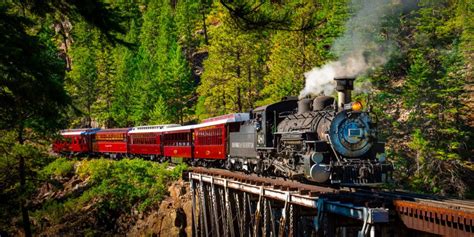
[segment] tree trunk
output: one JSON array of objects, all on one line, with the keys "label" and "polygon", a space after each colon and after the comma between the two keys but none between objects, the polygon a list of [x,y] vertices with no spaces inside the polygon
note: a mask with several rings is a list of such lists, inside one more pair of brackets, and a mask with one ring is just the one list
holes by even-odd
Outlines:
[{"label": "tree trunk", "polygon": [[[241,75],[240,57],[240,51],[237,51],[236,58],[237,65],[236,70],[236,74],[239,81],[240,81]],[[239,85],[237,88],[237,100],[238,112],[242,112],[242,104],[241,93],[241,89]]]},{"label": "tree trunk", "polygon": [[205,44],[208,45],[209,45],[209,43],[207,31],[206,19],[204,10],[205,9],[201,8],[202,20],[203,24],[203,28],[205,40]]},{"label": "tree trunk", "polygon": [[306,63],[307,63],[305,51],[306,47],[306,31],[302,31],[302,52],[301,50],[302,56],[302,71],[305,72],[309,69],[306,68]]},{"label": "tree trunk", "polygon": [[[20,196],[21,194],[20,201],[20,205],[22,216],[23,227],[25,234],[26,237],[30,237],[32,236],[28,210],[26,203],[26,197],[25,199],[26,189],[26,171],[25,158],[21,154],[19,162],[20,189]],[[24,143],[23,131],[24,129],[22,124],[20,124],[18,132],[18,140],[19,144],[23,145]]]},{"label": "tree trunk", "polygon": [[87,127],[90,128],[92,127],[92,123],[91,110],[91,106],[89,103],[87,106],[87,117],[86,115],[87,123]]},{"label": "tree trunk", "polygon": [[253,101],[254,101],[252,97],[252,75],[251,66],[252,65],[248,64],[248,95],[249,107],[252,108],[253,108]]},{"label": "tree trunk", "polygon": [[237,87],[237,100],[238,112],[242,112],[243,109],[241,95],[241,88],[239,87]]},{"label": "tree trunk", "polygon": [[225,95],[226,97],[225,91],[225,87],[221,88],[223,89],[222,101],[223,109],[224,114],[226,111],[226,102]]}]

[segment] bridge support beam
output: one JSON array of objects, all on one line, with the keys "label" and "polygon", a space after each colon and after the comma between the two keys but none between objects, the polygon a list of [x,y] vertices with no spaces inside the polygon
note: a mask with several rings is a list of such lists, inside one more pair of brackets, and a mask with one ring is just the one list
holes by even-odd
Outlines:
[{"label": "bridge support beam", "polygon": [[[298,190],[290,189],[278,189],[259,183],[245,182],[228,179],[221,177],[190,173],[190,182],[192,198],[192,214],[193,236],[243,237],[260,236],[290,237],[315,235],[322,236],[352,236],[356,234],[361,237],[375,236],[377,226],[388,222],[388,210],[380,208],[372,208],[356,205],[352,203],[336,201],[323,195],[318,196],[308,193],[301,194]],[[344,222],[339,221],[342,217]]]}]

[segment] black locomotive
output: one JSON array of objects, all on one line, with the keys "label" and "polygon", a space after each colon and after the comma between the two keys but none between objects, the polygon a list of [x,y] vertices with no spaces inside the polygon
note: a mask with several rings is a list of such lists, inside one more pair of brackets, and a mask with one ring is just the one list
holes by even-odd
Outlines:
[{"label": "black locomotive", "polygon": [[384,143],[378,142],[376,122],[370,112],[363,111],[360,102],[351,102],[351,90],[353,90],[354,78],[336,78],[336,89],[338,93],[338,103],[333,97],[321,96],[314,99],[306,98],[299,100],[295,97],[288,97],[279,102],[254,109],[250,115],[251,119],[240,124],[236,130],[229,129],[229,155],[226,164],[228,169],[244,170],[252,173],[269,174],[322,183],[350,185],[381,183],[388,181],[393,167],[389,162],[385,162]]}]

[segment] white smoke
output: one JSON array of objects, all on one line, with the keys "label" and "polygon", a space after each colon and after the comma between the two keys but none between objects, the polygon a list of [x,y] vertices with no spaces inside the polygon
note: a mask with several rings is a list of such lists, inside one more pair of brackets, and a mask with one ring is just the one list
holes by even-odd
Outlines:
[{"label": "white smoke", "polygon": [[353,0],[351,6],[352,9],[360,8],[352,18],[345,25],[346,30],[343,36],[337,39],[334,43],[331,51],[340,59],[337,61],[333,61],[305,73],[305,87],[300,93],[300,98],[310,95],[330,95],[334,92],[335,86],[334,77],[356,77],[364,74],[370,70],[382,65],[387,62],[394,47],[390,41],[381,34],[381,25],[383,17],[394,12],[393,9],[401,4],[400,1],[388,0]]}]

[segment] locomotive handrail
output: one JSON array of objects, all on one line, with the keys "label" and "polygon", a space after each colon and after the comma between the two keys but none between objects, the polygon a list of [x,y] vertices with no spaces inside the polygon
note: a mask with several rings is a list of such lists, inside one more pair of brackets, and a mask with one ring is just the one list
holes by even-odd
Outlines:
[{"label": "locomotive handrail", "polygon": [[297,113],[293,111],[283,111],[285,112],[281,112],[278,114],[279,118],[286,118],[286,116],[291,115]]}]

